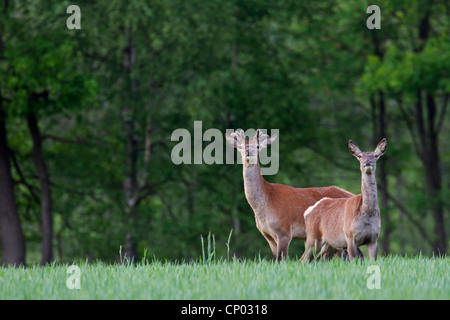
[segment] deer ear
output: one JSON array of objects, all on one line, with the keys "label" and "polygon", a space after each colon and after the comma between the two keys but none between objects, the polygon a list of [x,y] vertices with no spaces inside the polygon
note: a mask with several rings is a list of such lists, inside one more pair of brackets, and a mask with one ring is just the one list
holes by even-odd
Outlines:
[{"label": "deer ear", "polygon": [[277,136],[275,133],[274,135],[270,136],[268,140],[267,139],[267,144],[269,145],[271,144],[276,140]]},{"label": "deer ear", "polygon": [[226,132],[225,136],[227,143],[235,148],[238,148],[238,144],[237,142],[236,135],[235,133],[227,134]]},{"label": "deer ear", "polygon": [[227,143],[240,151],[242,151],[241,150],[245,143],[245,134],[243,130],[239,129],[229,134],[225,134],[225,136]]},{"label": "deer ear", "polygon": [[265,148],[269,145],[275,140],[277,136],[276,134],[272,136],[272,137],[264,133],[259,129],[257,129],[255,137],[255,139],[256,137],[259,144],[259,150]]},{"label": "deer ear", "polygon": [[277,137],[277,135],[272,136],[264,135],[259,142],[259,149],[261,149],[265,148],[269,145],[273,143]]},{"label": "deer ear", "polygon": [[383,138],[378,144],[374,152],[375,157],[378,158],[385,153],[387,145],[387,142],[386,138]]},{"label": "deer ear", "polygon": [[349,152],[354,156],[358,158],[360,158],[362,153],[358,146],[354,141],[350,140],[349,140],[348,144]]}]

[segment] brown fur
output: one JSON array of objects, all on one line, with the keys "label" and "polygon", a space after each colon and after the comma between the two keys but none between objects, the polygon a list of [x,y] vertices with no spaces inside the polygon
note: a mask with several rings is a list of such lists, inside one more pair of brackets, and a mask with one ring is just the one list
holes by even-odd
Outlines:
[{"label": "brown fur", "polygon": [[254,212],[255,216],[256,225],[258,229],[270,245],[274,258],[278,261],[287,258],[289,245],[293,238],[302,239],[306,239],[306,231],[304,215],[305,210],[319,200],[325,197],[336,198],[350,197],[354,194],[334,186],[313,188],[295,188],[285,185],[267,182],[262,176],[260,171],[259,162],[254,163],[250,163],[249,158],[257,156],[258,151],[272,142],[275,137],[270,137],[263,134],[258,130],[254,138],[250,141],[246,141],[242,131],[237,132],[231,135],[226,137],[229,144],[237,148],[241,153],[243,160],[244,189],[247,200]]},{"label": "brown fur", "polygon": [[[325,197],[336,198],[351,197],[350,193],[335,186],[311,188],[295,188],[280,184],[273,184],[265,182],[265,192],[268,196],[269,200],[268,206],[272,208],[271,213],[271,224],[266,231],[262,226],[258,226],[258,218],[256,217],[258,228],[272,247],[277,245],[277,253],[272,250],[275,259],[280,260],[282,256],[287,257],[289,244],[292,239],[305,239],[307,232],[305,222],[304,213],[309,207]],[[292,232],[293,226],[297,226],[297,233]],[[283,244],[283,238],[288,243]],[[275,243],[270,244],[276,238]]]},{"label": "brown fur", "polygon": [[324,258],[334,253],[338,250],[347,249],[350,260],[352,260],[356,257],[361,258],[361,254],[358,247],[362,245],[368,245],[369,254],[370,260],[376,260],[377,252],[377,240],[380,230],[380,213],[377,198],[377,192],[375,176],[375,164],[377,159],[385,152],[386,146],[386,141],[384,138],[378,145],[374,152],[370,152],[362,153],[356,145],[351,140],[349,143],[350,152],[359,160],[361,165],[362,181],[361,194],[345,199],[323,199],[307,210],[305,214],[306,231],[307,235],[306,248],[302,260],[314,260],[314,251],[319,251],[318,255]]}]

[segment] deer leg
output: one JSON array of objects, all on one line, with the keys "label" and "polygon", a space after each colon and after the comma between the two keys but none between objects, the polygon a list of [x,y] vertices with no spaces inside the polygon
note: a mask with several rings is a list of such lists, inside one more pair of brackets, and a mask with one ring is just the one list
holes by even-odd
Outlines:
[{"label": "deer leg", "polygon": [[359,247],[357,247],[358,257],[362,259],[364,258],[364,254],[362,252]]},{"label": "deer leg", "polygon": [[329,260],[331,260],[336,252],[337,252],[337,250],[329,245],[325,243],[322,247],[320,253],[320,254],[322,257],[322,261]]},{"label": "deer leg", "polygon": [[308,245],[308,241],[306,239],[305,244],[305,250],[300,259],[299,258],[299,263],[304,263],[309,260],[309,252],[311,251]]},{"label": "deer leg", "polygon": [[263,234],[263,235],[267,241],[271,249],[273,256],[273,260],[276,260],[277,258],[277,244],[273,238],[266,234]]},{"label": "deer leg", "polygon": [[305,251],[302,256],[300,260],[301,261],[304,263],[307,262],[313,262],[311,261],[315,260],[315,256],[317,251],[318,240],[309,238],[308,237],[305,243]]},{"label": "deer leg", "polygon": [[299,261],[305,263],[305,262],[309,262],[313,261],[314,258],[313,245],[308,244],[308,242],[306,242],[305,246],[305,250],[302,256]]},{"label": "deer leg", "polygon": [[352,261],[355,257],[358,258],[358,248],[356,245],[356,243],[354,238],[353,236],[351,237],[347,237],[347,249],[349,260]]},{"label": "deer leg", "polygon": [[278,236],[277,239],[277,259],[279,262],[284,259],[287,259],[288,255],[288,250],[291,239],[291,237],[285,236]]},{"label": "deer leg", "polygon": [[[338,256],[344,260],[348,260],[349,258],[347,250],[343,249],[345,250],[340,250],[336,255]],[[358,258],[364,259],[364,255],[358,246],[357,249],[357,254]]]},{"label": "deer leg", "polygon": [[283,259],[287,259],[288,255],[288,250],[291,239],[290,237],[284,236],[278,236],[277,239],[277,261],[279,262],[283,260]]},{"label": "deer leg", "polygon": [[348,253],[346,249],[341,249],[343,250],[338,250],[338,252],[336,254],[338,257],[345,261],[346,261],[350,258],[348,258]]},{"label": "deer leg", "polygon": [[368,244],[368,249],[369,257],[371,261],[375,261],[377,258],[377,241],[375,241],[373,242]]}]

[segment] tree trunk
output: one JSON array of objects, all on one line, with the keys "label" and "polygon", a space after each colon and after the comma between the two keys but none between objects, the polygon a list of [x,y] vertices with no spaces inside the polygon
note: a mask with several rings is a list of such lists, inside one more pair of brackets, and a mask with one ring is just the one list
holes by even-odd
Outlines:
[{"label": "tree trunk", "polygon": [[42,247],[41,251],[42,255],[41,262],[41,266],[50,263],[54,260],[53,253],[53,233],[52,210],[51,188],[49,174],[43,158],[42,149],[42,139],[38,124],[38,121],[34,112],[30,111],[27,117],[28,128],[32,137],[33,144],[32,153],[33,162],[39,179],[41,197],[40,201],[42,224]]},{"label": "tree trunk", "polygon": [[433,212],[434,224],[434,231],[436,238],[433,247],[433,251],[435,255],[442,255],[446,253],[446,237],[444,225],[442,191],[442,177],[441,173],[439,152],[438,145],[438,132],[435,127],[436,109],[436,105],[434,97],[430,94],[426,94],[426,98],[428,125],[428,139],[427,143],[429,147],[425,155],[426,163],[427,189],[431,202],[431,207]]},{"label": "tree trunk", "polygon": [[[137,142],[134,131],[134,119],[129,118],[124,120],[124,126],[126,138],[126,147],[125,170],[123,184],[125,200],[125,214],[127,218],[127,231],[125,239],[124,256],[129,262],[133,262],[136,258],[137,254],[137,242],[135,238],[136,228],[136,202],[138,193],[137,170]],[[127,103],[124,107],[124,113],[129,111],[129,106]]]},{"label": "tree trunk", "polygon": [[[409,119],[409,114],[404,110],[402,110],[403,116],[407,122],[416,152],[425,169],[426,192],[430,202],[430,208],[432,212],[434,223],[434,230],[433,253],[438,256],[446,253],[447,247],[443,213],[444,209],[444,205],[442,195],[442,184],[441,165],[439,157],[439,140],[440,122],[443,119],[438,119],[435,97],[432,92],[427,92],[419,87],[416,93],[416,99],[413,113],[419,141],[417,142],[415,136],[413,123]],[[417,45],[413,43],[415,53],[420,53],[425,46],[431,30],[430,18],[432,2],[425,2],[423,8],[421,8],[421,18],[418,27],[418,33],[419,41]],[[447,100],[444,97],[444,104],[441,116],[444,117]],[[426,104],[424,113],[424,104],[424,99]]]},{"label": "tree trunk", "polygon": [[[441,189],[442,187],[442,178],[441,174],[438,144],[439,138],[439,126],[435,125],[437,116],[435,98],[431,93],[425,93],[426,100],[427,122],[425,119],[423,111],[422,94],[420,88],[417,93],[416,112],[416,117],[418,124],[418,130],[423,152],[423,163],[425,167],[427,187],[427,193],[431,201],[431,207],[433,214],[435,239],[433,247],[433,253],[438,256],[446,253],[447,246],[443,215],[443,202]],[[421,52],[425,46],[431,30],[430,18],[432,2],[427,2],[422,11],[424,12],[419,25],[419,36],[420,42],[415,52]]]},{"label": "tree trunk", "polygon": [[[386,164],[389,157],[386,155],[380,159],[377,170],[379,178],[380,184],[379,186],[381,195],[381,203],[380,207],[383,229],[383,235],[381,239],[381,247],[382,251],[385,255],[389,253],[390,245],[390,237],[392,228],[387,210],[388,208],[388,188],[386,168]],[[373,142],[375,146],[381,139],[386,138],[386,112],[384,91],[379,90],[378,95],[378,103],[377,105],[375,97],[371,97],[373,132]],[[374,51],[374,54],[382,60],[384,56],[384,52],[380,43],[380,40],[376,32],[371,32]]]},{"label": "tree trunk", "polygon": [[2,106],[3,100],[0,95],[0,205],[0,228],[2,248],[2,260],[4,265],[10,265],[14,266],[25,265],[25,242],[15,201],[14,190],[14,185],[11,173],[8,151],[7,141],[6,122],[5,120],[6,116]]},{"label": "tree trunk", "polygon": [[[387,213],[387,201],[388,196],[386,166],[386,155],[379,160],[377,167],[378,178],[380,182],[379,184],[379,188],[381,196],[381,201],[380,210],[383,228],[383,235],[381,241],[382,250],[384,254],[388,254],[390,245],[390,240],[391,228],[389,216]],[[383,91],[378,91],[378,101],[373,95],[370,99],[373,131],[373,144],[376,145],[382,139],[386,137],[386,119],[385,100]]]},{"label": "tree trunk", "polygon": [[[388,186],[386,168],[386,164],[390,156],[385,156],[380,159],[377,170],[378,172],[380,184],[381,202],[381,207],[380,205],[383,227],[382,250],[385,255],[389,253],[390,245],[391,224],[387,210],[388,210]],[[382,139],[386,137],[386,117],[385,100],[383,91],[379,91],[379,111],[378,115],[379,133],[376,143],[378,143]]]},{"label": "tree trunk", "polygon": [[[6,115],[3,104],[3,98],[0,92],[0,230],[2,250],[2,264],[7,265],[17,266],[26,264],[26,256],[25,241],[15,201],[14,188],[14,183],[12,177],[9,158],[9,149],[7,144]],[[3,59],[3,52],[6,46],[3,40],[3,36],[0,32],[0,60]],[[6,16],[8,10],[9,4],[6,0],[2,13]]]},{"label": "tree trunk", "polygon": [[[239,237],[239,236],[241,232],[241,222],[237,208],[234,205],[231,210],[232,224],[232,228],[235,235],[235,238]],[[233,43],[232,50],[232,61],[231,66],[232,70],[236,70],[238,67],[238,43],[236,39]],[[227,112],[227,122],[226,127],[231,129],[232,127],[232,116],[231,112]]]},{"label": "tree trunk", "polygon": [[415,105],[415,118],[417,125],[417,130],[420,141],[419,157],[423,164],[425,169],[426,190],[429,200],[434,222],[434,233],[435,239],[433,242],[433,253],[438,256],[446,253],[447,248],[443,214],[442,181],[438,144],[439,138],[439,132],[436,126],[436,104],[433,95],[426,93],[426,107],[427,117],[425,117],[424,111],[422,90],[417,90],[417,99]]},{"label": "tree trunk", "polygon": [[124,49],[123,68],[125,75],[125,79],[124,102],[122,110],[123,123],[126,147],[125,166],[123,185],[125,200],[125,214],[127,218],[127,232],[125,238],[124,253],[124,257],[127,263],[134,263],[137,257],[136,222],[136,206],[139,192],[137,167],[138,153],[138,145],[137,136],[135,128],[136,117],[135,112],[135,103],[137,91],[137,85],[135,80],[131,76],[136,57],[136,49],[130,34],[128,46]]}]

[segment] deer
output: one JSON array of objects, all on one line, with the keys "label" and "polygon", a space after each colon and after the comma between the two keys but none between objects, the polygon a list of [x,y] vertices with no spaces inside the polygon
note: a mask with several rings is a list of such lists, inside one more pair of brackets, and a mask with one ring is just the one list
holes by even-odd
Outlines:
[{"label": "deer", "polygon": [[296,188],[281,184],[268,182],[262,177],[258,157],[258,153],[276,140],[277,135],[269,136],[258,129],[255,135],[251,140],[247,140],[243,130],[238,130],[230,134],[225,134],[226,141],[240,152],[242,158],[244,187],[245,196],[255,215],[256,226],[268,243],[272,252],[274,260],[279,262],[288,257],[288,249],[292,239],[306,239],[306,230],[304,216],[305,210],[324,197],[335,198],[352,198],[354,194],[335,186],[308,188]]},{"label": "deer", "polygon": [[384,137],[378,144],[374,152],[361,152],[357,144],[351,140],[348,143],[349,152],[359,160],[361,175],[361,194],[343,199],[324,198],[307,209],[304,213],[307,237],[305,244],[305,251],[301,259],[303,261],[310,261],[320,257],[325,260],[330,257],[338,250],[347,250],[350,261],[356,258],[363,259],[359,246],[367,245],[370,260],[375,261],[377,257],[377,241],[381,227],[380,211],[378,204],[376,179],[375,174],[377,161],[386,151],[387,142]]}]

